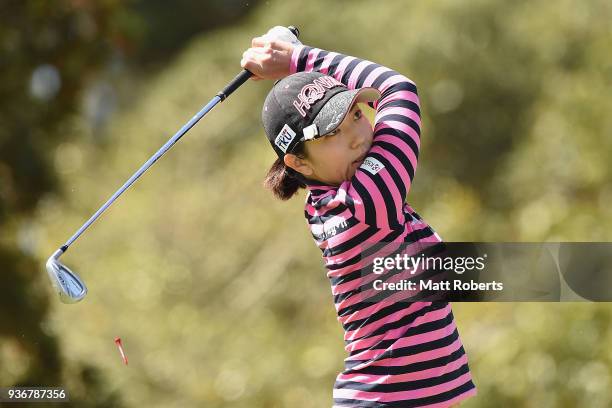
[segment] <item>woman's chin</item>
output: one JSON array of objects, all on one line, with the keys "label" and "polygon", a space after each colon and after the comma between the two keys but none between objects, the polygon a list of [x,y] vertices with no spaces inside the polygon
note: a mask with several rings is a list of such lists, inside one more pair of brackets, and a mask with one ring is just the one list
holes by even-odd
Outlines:
[{"label": "woman's chin", "polygon": [[349,176],[349,180],[354,176],[357,170],[361,164],[361,162],[357,161],[351,163],[348,173]]}]

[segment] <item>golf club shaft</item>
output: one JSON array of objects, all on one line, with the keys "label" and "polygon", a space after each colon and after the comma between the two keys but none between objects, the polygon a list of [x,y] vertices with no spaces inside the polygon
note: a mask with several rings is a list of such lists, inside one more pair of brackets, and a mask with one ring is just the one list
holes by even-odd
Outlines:
[{"label": "golf club shaft", "polygon": [[[219,103],[223,101],[251,77],[252,73],[245,69],[243,69],[223,90],[218,93],[169,140],[148,160],[126,181],[124,185],[111,196],[106,203],[103,204],[89,220],[82,225],[79,229],[53,256],[56,260],[62,253],[66,252],[69,247],[89,226],[95,222],[106,209],[126,190],[149,168],[164,154],[188,131],[203,117]],[[297,38],[299,35],[299,31],[296,27],[290,26],[288,28]]]},{"label": "golf club shaft", "polygon": [[96,221],[103,212],[150,167],[164,154],[188,131],[203,117],[220,102],[221,102],[247,80],[252,75],[248,70],[244,70],[239,74],[220,92],[214,97],[173,136],[127,180],[124,185],[111,196],[105,204],[101,206],[91,218],[81,226],[79,230],[60,248],[61,252],[65,252],[68,248],[92,223]]}]

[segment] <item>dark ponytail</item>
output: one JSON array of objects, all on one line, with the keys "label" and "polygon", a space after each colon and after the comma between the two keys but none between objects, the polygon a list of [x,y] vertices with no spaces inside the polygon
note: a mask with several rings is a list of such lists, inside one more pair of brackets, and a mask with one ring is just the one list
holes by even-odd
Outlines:
[{"label": "dark ponytail", "polygon": [[[271,190],[276,197],[284,201],[288,200],[296,194],[300,188],[305,188],[306,186],[303,180],[303,176],[299,173],[287,166],[285,164],[282,158],[277,158],[269,170],[263,184],[265,188]],[[298,156],[303,156],[303,146],[301,142],[294,149],[292,153]]]}]

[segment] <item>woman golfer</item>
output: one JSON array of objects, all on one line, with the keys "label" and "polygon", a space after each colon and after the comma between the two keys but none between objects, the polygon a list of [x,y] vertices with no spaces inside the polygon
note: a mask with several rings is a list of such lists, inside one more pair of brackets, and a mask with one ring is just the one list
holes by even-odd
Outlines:
[{"label": "woman golfer", "polygon": [[[372,408],[453,407],[476,393],[465,352],[456,327],[450,304],[446,302],[409,301],[401,291],[382,297],[372,287],[372,282],[382,276],[372,273],[372,261],[388,246],[401,246],[403,252],[414,256],[441,239],[405,201],[415,173],[420,143],[420,112],[416,86],[410,79],[388,68],[365,60],[298,44],[258,37],[244,54],[241,65],[253,73],[255,79],[278,79],[264,102],[262,118],[266,135],[278,157],[268,172],[265,184],[280,200],[288,200],[301,188],[308,190],[304,214],[313,237],[321,251],[330,281],[338,318],[345,331],[345,369],[337,376],[333,391],[334,407]],[[364,103],[376,110],[374,126],[361,112]]]}]

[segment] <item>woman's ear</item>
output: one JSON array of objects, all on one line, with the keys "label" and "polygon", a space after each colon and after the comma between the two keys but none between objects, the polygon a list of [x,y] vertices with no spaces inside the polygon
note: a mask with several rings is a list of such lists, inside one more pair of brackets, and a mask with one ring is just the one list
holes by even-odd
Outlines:
[{"label": "woman's ear", "polygon": [[289,167],[305,176],[310,176],[313,174],[313,170],[312,166],[308,160],[304,158],[301,158],[296,155],[289,153],[284,156],[284,162],[287,167]]}]

